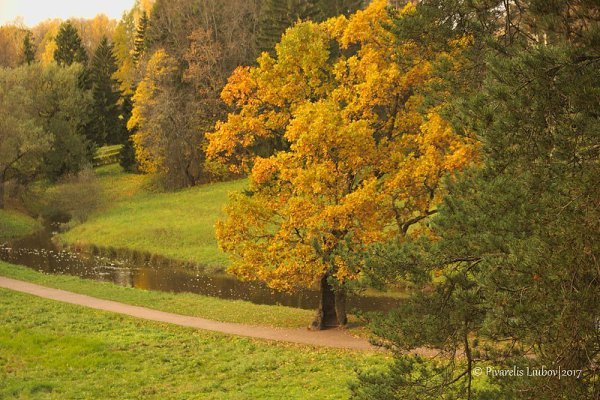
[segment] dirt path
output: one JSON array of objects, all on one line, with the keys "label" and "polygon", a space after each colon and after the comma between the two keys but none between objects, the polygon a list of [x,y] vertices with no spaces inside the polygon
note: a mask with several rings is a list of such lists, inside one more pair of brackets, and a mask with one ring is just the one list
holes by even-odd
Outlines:
[{"label": "dirt path", "polygon": [[58,301],[131,316],[139,318],[229,334],[269,340],[295,343],[315,346],[359,350],[377,350],[365,339],[353,337],[343,330],[335,329],[314,332],[301,328],[279,328],[232,323],[220,322],[197,317],[186,316],[130,305],[66,291],[42,286],[35,284],[3,277],[0,277],[0,287]]}]

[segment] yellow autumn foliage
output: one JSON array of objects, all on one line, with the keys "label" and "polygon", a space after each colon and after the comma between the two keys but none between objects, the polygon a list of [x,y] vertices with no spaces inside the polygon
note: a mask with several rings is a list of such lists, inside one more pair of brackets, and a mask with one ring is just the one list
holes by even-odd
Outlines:
[{"label": "yellow autumn foliage", "polygon": [[155,143],[163,138],[160,132],[161,127],[151,122],[151,117],[154,113],[158,103],[157,97],[158,84],[161,80],[166,79],[170,76],[175,69],[174,63],[163,49],[159,49],[151,57],[146,67],[145,76],[139,84],[132,99],[133,103],[132,113],[130,118],[127,123],[128,130],[137,132],[131,136],[140,170],[147,173],[155,173],[163,163],[164,156],[158,151],[155,150],[160,147]]},{"label": "yellow autumn foliage", "polygon": [[[209,134],[208,156],[228,164],[233,171],[250,171],[250,193],[232,195],[226,210],[227,218],[217,224],[217,236],[221,247],[232,256],[232,272],[242,279],[263,279],[270,287],[287,290],[313,285],[326,275],[341,283],[359,278],[361,266],[349,256],[371,244],[408,235],[428,234],[426,227],[417,223],[433,213],[443,194],[442,178],[474,161],[477,153],[476,141],[456,134],[435,108],[425,110],[420,90],[435,80],[428,58],[431,54],[416,43],[396,43],[394,37],[385,27],[391,23],[386,1],[376,0],[369,7],[347,18],[342,16],[321,23],[303,22],[288,30],[276,48],[276,57],[263,53],[256,67],[241,67],[234,72],[222,94],[223,100],[236,109]],[[470,44],[466,39],[455,44],[456,53],[439,55],[459,63],[460,51]],[[413,12],[409,4],[399,14]]]}]

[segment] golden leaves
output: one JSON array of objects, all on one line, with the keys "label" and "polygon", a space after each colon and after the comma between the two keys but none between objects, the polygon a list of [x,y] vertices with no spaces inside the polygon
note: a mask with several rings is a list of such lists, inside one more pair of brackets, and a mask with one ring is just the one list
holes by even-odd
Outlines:
[{"label": "golden leaves", "polygon": [[155,112],[154,108],[157,103],[156,99],[157,89],[160,81],[168,79],[176,68],[174,62],[163,49],[159,49],[151,57],[146,68],[145,76],[139,84],[133,97],[133,107],[131,116],[127,124],[128,130],[138,130],[132,137],[137,158],[141,171],[149,173],[157,172],[159,168],[164,162],[164,157],[156,153],[154,144],[160,139],[160,135],[156,132],[157,127],[150,123],[150,116]]},{"label": "golden leaves", "polygon": [[277,171],[277,167],[273,159],[267,159],[259,157],[255,159],[254,166],[252,170],[252,180],[257,186],[263,185],[267,183],[273,178]]},{"label": "golden leaves", "polygon": [[[359,278],[360,265],[354,265],[344,256],[373,243],[404,235],[430,235],[425,225],[414,225],[408,233],[413,220],[429,215],[443,194],[442,178],[465,166],[475,158],[477,147],[473,141],[456,134],[434,108],[425,112],[422,92],[435,78],[430,63],[424,59],[425,50],[415,43],[398,44],[384,26],[390,22],[386,1],[378,0],[351,17],[333,18],[321,24],[301,23],[287,31],[277,49],[276,59],[265,53],[258,59],[258,67],[236,69],[223,93],[223,99],[239,108],[209,136],[209,155],[239,170],[251,170],[250,194],[233,196],[226,212],[228,217],[218,225],[217,236],[222,247],[234,256],[232,272],[243,278],[264,280],[272,287],[289,290],[295,287],[315,283],[328,271],[340,282]],[[260,158],[253,149],[265,139],[282,144]],[[341,49],[355,46],[352,52],[330,54],[330,41],[335,41]],[[413,12],[408,5],[400,14]],[[469,45],[465,40],[456,46]]]},{"label": "golden leaves", "polygon": [[236,105],[240,107],[250,101],[251,95],[256,89],[256,85],[252,80],[250,74],[250,67],[241,66],[236,68],[228,80],[227,84],[224,88],[221,94],[221,98],[227,105],[231,106]]},{"label": "golden leaves", "polygon": [[387,0],[374,0],[366,9],[357,11],[349,20],[347,25],[337,38],[342,48],[348,48],[351,44],[360,43],[373,43],[373,39],[378,39],[384,36],[391,37],[391,33],[385,31],[382,27],[382,23],[390,22],[389,15],[387,9]]}]

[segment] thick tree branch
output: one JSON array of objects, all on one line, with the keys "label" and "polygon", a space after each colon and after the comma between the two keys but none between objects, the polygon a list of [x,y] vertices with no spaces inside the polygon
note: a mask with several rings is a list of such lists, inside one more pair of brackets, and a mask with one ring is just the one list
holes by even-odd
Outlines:
[{"label": "thick tree branch", "polygon": [[409,228],[414,224],[438,212],[436,211],[438,210],[429,210],[423,215],[421,215],[408,220],[402,224],[401,229],[403,234],[406,234]]}]

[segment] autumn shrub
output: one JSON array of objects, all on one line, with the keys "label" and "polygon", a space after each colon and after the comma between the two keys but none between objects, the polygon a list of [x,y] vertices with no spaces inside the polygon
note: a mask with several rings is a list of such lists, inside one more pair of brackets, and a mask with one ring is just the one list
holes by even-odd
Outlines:
[{"label": "autumn shrub", "polygon": [[94,171],[90,169],[86,169],[76,174],[68,175],[62,180],[60,184],[48,190],[43,212],[43,216],[47,219],[62,222],[67,222],[71,225],[85,222],[91,214],[102,206],[103,202],[101,187],[95,176]]}]

